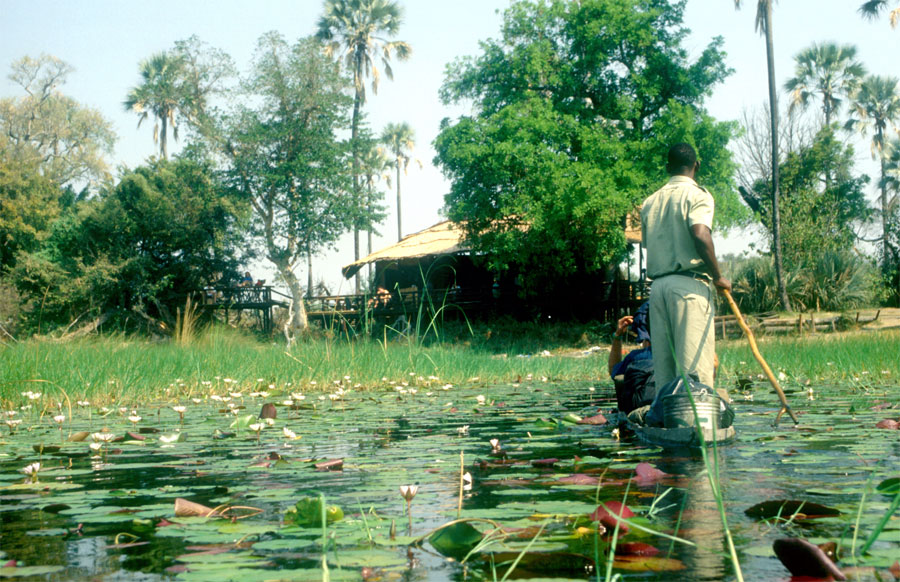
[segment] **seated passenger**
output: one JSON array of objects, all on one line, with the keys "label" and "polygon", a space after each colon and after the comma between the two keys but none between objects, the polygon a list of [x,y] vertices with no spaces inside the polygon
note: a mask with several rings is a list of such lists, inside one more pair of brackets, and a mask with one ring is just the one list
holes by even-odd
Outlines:
[{"label": "seated passenger", "polygon": [[368,302],[368,306],[371,308],[378,308],[387,306],[391,299],[391,294],[384,286],[378,286],[375,294]]},{"label": "seated passenger", "polygon": [[[618,321],[609,356],[608,365],[609,372],[615,384],[617,408],[625,414],[637,408],[648,405],[653,401],[656,391],[654,380],[649,328],[649,302],[644,302],[633,316],[627,314]],[[636,336],[636,340],[642,345],[639,349],[633,350],[623,357],[622,338],[628,335],[629,328]]]}]

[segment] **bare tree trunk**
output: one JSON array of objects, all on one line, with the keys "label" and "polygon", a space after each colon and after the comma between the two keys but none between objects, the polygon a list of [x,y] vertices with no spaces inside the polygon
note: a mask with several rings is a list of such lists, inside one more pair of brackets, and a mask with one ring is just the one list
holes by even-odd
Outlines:
[{"label": "bare tree trunk", "polygon": [[398,235],[398,243],[402,238],[402,231],[401,208],[401,195],[400,172],[400,161],[398,156],[397,163],[397,176],[396,180],[397,196],[397,213]]},{"label": "bare tree trunk", "polygon": [[161,120],[161,129],[159,137],[160,141],[160,151],[163,159],[166,160],[168,159],[167,152],[167,118],[163,117]]},{"label": "bare tree trunk", "polygon": [[880,196],[882,225],[883,265],[885,274],[889,270],[891,259],[889,238],[890,232],[890,210],[887,197],[886,172],[884,157],[886,153],[884,149],[883,133],[878,140],[882,145],[882,150],[880,153]]},{"label": "bare tree trunk", "polygon": [[278,265],[279,272],[288,286],[291,293],[292,301],[291,310],[292,316],[289,324],[291,328],[304,332],[308,331],[308,321],[302,289],[298,279],[291,268],[284,265]]},{"label": "bare tree trunk", "polygon": [[780,221],[780,177],[779,164],[777,90],[775,78],[772,4],[774,0],[767,0],[766,5],[766,12],[765,29],[769,93],[771,132],[771,146],[773,193],[772,203],[773,249],[775,268],[779,295],[783,308],[787,311],[791,311],[791,305],[786,289],[782,256],[782,247]]},{"label": "bare tree trunk", "polygon": [[312,255],[310,250],[308,248],[307,253],[307,268],[308,276],[306,297],[311,298],[313,294],[314,284],[313,280],[312,259]]},{"label": "bare tree trunk", "polygon": [[[353,180],[353,203],[357,211],[361,208],[360,181],[360,156],[358,139],[359,129],[359,120],[362,97],[361,93],[363,80],[362,78],[363,72],[362,55],[357,48],[354,76],[356,88],[355,94],[351,127],[352,166]],[[354,223],[354,262],[359,261],[359,251],[360,235],[359,222]],[[355,276],[355,291],[358,295],[361,290],[359,271]]]}]

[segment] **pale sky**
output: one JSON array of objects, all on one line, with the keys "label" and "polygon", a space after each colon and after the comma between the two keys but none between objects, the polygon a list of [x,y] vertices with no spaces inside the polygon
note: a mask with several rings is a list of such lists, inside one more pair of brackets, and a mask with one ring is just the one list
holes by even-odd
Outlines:
[{"label": "pale sky", "polygon": [[[259,36],[274,29],[290,41],[313,33],[322,7],[322,0],[157,0],[142,5],[115,0],[0,0],[0,96],[20,96],[20,89],[6,78],[11,63],[18,58],[46,53],[60,58],[76,68],[61,91],[100,112],[112,122],[119,139],[110,165],[135,167],[155,152],[150,119],[137,129],[137,115],[124,111],[121,104],[128,90],[139,82],[138,63],[152,54],[173,47],[175,42],[196,34],[201,40],[230,54],[241,71],[245,71]],[[458,56],[478,54],[478,41],[499,37],[500,12],[509,5],[509,0],[400,0],[405,9],[404,23],[396,39],[407,41],[414,48],[410,61],[393,63],[395,81],[383,79],[377,95],[369,95],[366,111],[376,134],[386,123],[408,121],[416,132],[416,154],[425,168],[411,167],[402,184],[404,236],[441,221],[440,210],[449,185],[432,162],[435,154],[432,145],[441,119],[467,113],[466,108],[448,109],[437,99],[446,64]],[[858,56],[870,72],[900,77],[900,30],[891,30],[886,17],[875,21],[863,20],[856,11],[862,0],[786,0],[775,4],[776,75],[780,86],[794,73],[793,56],[814,42],[831,41],[858,46]],[[716,36],[724,36],[728,64],[735,71],[706,103],[711,115],[721,120],[739,119],[744,109],[766,103],[767,89],[764,39],[754,31],[755,1],[745,0],[739,12],[731,0],[688,0],[684,24],[693,31],[685,46],[695,56]],[[315,259],[314,276],[327,282],[333,292],[352,292],[352,284],[342,280],[339,267],[353,261],[352,235],[341,240],[337,249]],[[375,250],[397,241],[394,193],[386,192],[388,215],[374,244]],[[719,252],[740,252],[746,246],[747,235],[716,238]],[[876,179],[866,140],[856,147],[862,168]],[[274,278],[259,265],[256,277]],[[177,152],[181,144],[170,143],[170,152]],[[306,281],[305,264],[297,275]]]}]

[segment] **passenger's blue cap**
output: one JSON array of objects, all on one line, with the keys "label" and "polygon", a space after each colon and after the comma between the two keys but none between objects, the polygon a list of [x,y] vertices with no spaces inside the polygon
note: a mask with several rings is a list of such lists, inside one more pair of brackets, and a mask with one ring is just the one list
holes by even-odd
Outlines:
[{"label": "passenger's blue cap", "polygon": [[631,330],[637,335],[637,342],[650,341],[649,324],[649,302],[644,302],[633,315],[633,321],[631,325]]}]

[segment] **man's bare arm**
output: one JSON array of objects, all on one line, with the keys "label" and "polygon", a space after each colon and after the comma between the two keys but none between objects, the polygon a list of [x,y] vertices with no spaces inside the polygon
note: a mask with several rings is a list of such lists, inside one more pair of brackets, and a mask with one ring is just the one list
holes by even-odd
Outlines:
[{"label": "man's bare arm", "polygon": [[732,286],[730,281],[722,276],[717,260],[710,229],[706,226],[701,224],[694,224],[690,229],[696,250],[707,266],[712,277],[714,285],[718,288],[720,292],[726,290],[731,291]]}]

